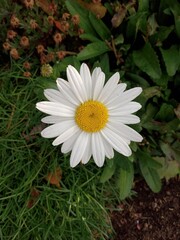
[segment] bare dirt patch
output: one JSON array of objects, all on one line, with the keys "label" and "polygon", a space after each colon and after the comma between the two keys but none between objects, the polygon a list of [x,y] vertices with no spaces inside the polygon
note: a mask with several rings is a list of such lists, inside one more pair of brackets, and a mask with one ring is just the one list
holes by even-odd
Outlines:
[{"label": "bare dirt patch", "polygon": [[113,226],[116,233],[114,240],[180,240],[180,179],[176,178],[171,180],[168,182],[164,182],[161,192],[157,193],[153,193],[148,187],[144,181],[140,181],[135,184],[134,190],[137,192],[137,196],[130,200],[126,203],[120,205],[119,208],[123,210],[117,212],[113,212],[111,217]]}]

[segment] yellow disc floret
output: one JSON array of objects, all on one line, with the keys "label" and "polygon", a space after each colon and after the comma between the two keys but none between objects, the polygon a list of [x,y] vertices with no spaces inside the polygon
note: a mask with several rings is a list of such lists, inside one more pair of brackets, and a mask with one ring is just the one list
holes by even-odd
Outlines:
[{"label": "yellow disc floret", "polygon": [[77,107],[75,115],[75,120],[80,129],[86,132],[92,133],[93,132],[97,132],[104,128],[108,120],[108,110],[106,106],[102,103],[97,101],[90,100],[85,102],[84,103]]}]

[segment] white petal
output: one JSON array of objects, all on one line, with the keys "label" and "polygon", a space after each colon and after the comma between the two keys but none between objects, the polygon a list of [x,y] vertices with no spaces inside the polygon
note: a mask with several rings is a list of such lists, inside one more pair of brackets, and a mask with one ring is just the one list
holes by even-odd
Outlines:
[{"label": "white petal", "polygon": [[55,81],[57,82],[57,86],[59,90],[63,95],[65,98],[66,99],[77,106],[78,104],[79,106],[80,102],[77,98],[72,91],[68,82],[63,79],[59,78]]},{"label": "white petal", "polygon": [[92,150],[93,158],[95,162],[98,167],[102,167],[104,163],[105,157],[105,151],[101,135],[97,132],[98,133],[92,133]]},{"label": "white petal", "polygon": [[83,63],[80,68],[80,74],[85,86],[87,97],[89,99],[91,99],[92,87],[92,81],[90,72],[88,66],[84,63]]},{"label": "white petal", "polygon": [[102,72],[101,71],[93,85],[94,89],[93,87],[93,92],[92,96],[93,100],[97,100],[98,97],[102,90],[104,86],[105,80],[105,74]]},{"label": "white petal", "polygon": [[119,100],[118,100],[125,89],[126,89],[127,85],[128,84],[123,83],[119,83],[121,84],[118,84],[116,88],[111,94],[108,99],[107,99],[103,102],[109,107],[113,107],[113,109],[115,104],[116,106],[118,102],[119,105]]},{"label": "white petal", "polygon": [[75,109],[74,109],[70,107],[60,103],[54,102],[42,101],[44,102],[40,102],[36,104],[36,108],[41,111],[48,114],[57,116],[68,117],[73,117],[75,112]]},{"label": "white petal", "polygon": [[132,152],[127,143],[117,134],[110,129],[106,127],[107,128],[104,128],[101,132],[104,137],[114,149],[125,156],[129,156],[133,153]]},{"label": "white petal", "polygon": [[80,135],[81,131],[80,130],[73,135],[67,140],[62,144],[61,148],[61,152],[63,153],[67,153],[71,151],[73,147],[75,142],[79,135]]},{"label": "white petal", "polygon": [[88,134],[87,136],[88,140],[86,150],[83,155],[82,158],[82,162],[81,160],[82,164],[85,164],[90,160],[92,153],[91,138],[91,134]]},{"label": "white petal", "polygon": [[137,111],[142,107],[139,103],[135,102],[131,102],[126,104],[125,105],[118,108],[112,109],[113,110],[109,109],[108,108],[109,112],[109,115],[112,116],[118,116],[127,115],[133,113]]},{"label": "white petal", "polygon": [[81,161],[85,151],[86,151],[88,140],[88,136],[87,138],[88,133],[84,132],[81,132],[81,133],[77,139],[73,147],[72,152],[70,158],[70,166],[73,167],[74,167]]},{"label": "white petal", "polygon": [[58,123],[66,120],[72,120],[75,118],[71,117],[67,118],[69,117],[52,116],[47,116],[41,119],[41,120],[43,123],[50,124]]},{"label": "white petal", "polygon": [[75,125],[67,129],[52,142],[52,145],[55,146],[59,145],[64,142],[66,141],[79,131],[79,128]]},{"label": "white petal", "polygon": [[130,115],[115,116],[110,116],[109,119],[110,122],[120,122],[126,124],[135,124],[140,122],[140,118],[139,117],[135,115],[129,114]]},{"label": "white petal", "polygon": [[107,127],[119,135],[123,138],[129,139],[130,141],[141,142],[143,139],[141,135],[133,129],[128,126],[125,125],[121,123],[115,123],[109,122],[107,125]]},{"label": "white petal", "polygon": [[61,134],[66,130],[73,126],[75,124],[73,120],[68,120],[70,121],[66,121],[54,124],[50,126],[49,126],[42,131],[41,133],[42,137],[47,138],[52,138],[56,137]]},{"label": "white petal", "polygon": [[119,83],[120,76],[118,72],[116,72],[107,82],[101,92],[97,100],[104,103],[115,90],[117,87],[118,81]]},{"label": "white petal", "polygon": [[58,102],[73,108],[74,107],[74,103],[73,105],[69,100],[66,100],[63,95],[63,94],[58,91],[54,89],[46,89],[45,91],[44,89],[44,94],[48,100],[54,102]]},{"label": "white petal", "polygon": [[142,90],[142,88],[140,87],[137,87],[130,89],[124,92],[121,96],[122,102],[125,103],[132,101],[134,99],[141,94]]},{"label": "white petal", "polygon": [[67,69],[67,77],[72,90],[73,90],[73,91],[75,95],[79,100],[81,103],[88,100],[86,92],[85,86],[81,77],[77,70],[72,66],[70,64]]},{"label": "white petal", "polygon": [[104,144],[105,153],[106,157],[110,159],[114,157],[114,151],[112,147],[102,135],[103,144]]}]

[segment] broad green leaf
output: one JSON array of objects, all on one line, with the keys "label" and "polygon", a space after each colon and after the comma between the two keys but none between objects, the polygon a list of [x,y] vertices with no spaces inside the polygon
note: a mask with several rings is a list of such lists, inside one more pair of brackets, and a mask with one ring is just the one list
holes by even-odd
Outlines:
[{"label": "broad green leaf", "polygon": [[138,3],[138,11],[148,11],[149,9],[149,0],[139,0]]},{"label": "broad green leaf", "polygon": [[173,120],[174,116],[174,109],[172,105],[165,103],[163,103],[160,108],[159,112],[156,114],[156,118],[155,119],[162,121],[169,121]]},{"label": "broad green leaf", "polygon": [[146,99],[152,98],[152,97],[156,96],[160,97],[161,96],[161,92],[159,87],[157,86],[152,86],[154,87],[149,87],[145,89],[144,90],[142,94],[143,94]]},{"label": "broad green leaf", "polygon": [[89,20],[88,14],[89,16],[89,11],[81,6],[81,5],[76,2],[78,1],[72,0],[66,0],[65,3],[67,8],[72,15],[74,15],[78,14],[80,18],[80,22],[79,24],[81,28],[86,32],[84,33],[90,34],[96,36],[97,36],[97,35],[94,29]]},{"label": "broad green leaf", "polygon": [[93,13],[89,12],[89,19],[92,25],[99,36],[100,36],[102,40],[106,40],[110,38],[111,34],[111,33],[108,27],[104,24],[102,20],[97,18]]},{"label": "broad green leaf", "polygon": [[180,167],[177,161],[173,160],[174,161],[169,161],[163,157],[155,157],[154,159],[160,163],[161,163],[162,166],[159,170],[158,168],[158,173],[161,179],[164,178],[168,181],[169,179],[174,177],[178,175],[179,173],[180,175]]},{"label": "broad green leaf", "polygon": [[126,169],[120,168],[119,176],[117,182],[118,187],[120,191],[119,194],[121,200],[123,200],[130,195],[131,190],[133,182],[134,176],[134,169],[133,164],[129,161],[124,162],[127,164],[127,168]]},{"label": "broad green leaf", "polygon": [[172,45],[169,49],[165,50],[161,48],[160,48],[164,62],[165,62],[166,69],[169,76],[174,76],[180,65],[180,51],[178,46],[176,45]]},{"label": "broad green leaf", "polygon": [[100,182],[103,183],[104,183],[110,179],[113,175],[116,169],[116,167],[115,163],[113,159],[111,159],[107,161],[107,164],[104,169],[100,178]]},{"label": "broad green leaf", "polygon": [[158,169],[162,167],[162,165],[153,159],[150,154],[146,151],[147,152],[143,151],[140,151],[139,149],[138,154],[138,158],[141,159],[145,159],[143,160],[147,162],[146,163],[147,167],[155,169]]},{"label": "broad green leaf", "polygon": [[91,34],[85,33],[84,33],[80,35],[80,38],[84,40],[88,40],[92,42],[95,42],[100,41],[98,38]]},{"label": "broad green leaf", "polygon": [[170,26],[166,27],[168,26],[160,26],[157,33],[156,32],[155,36],[157,39],[157,41],[161,41],[161,42],[165,40],[174,29],[174,25]]},{"label": "broad green leaf", "polygon": [[148,163],[149,159],[148,159],[144,156],[144,152],[142,155],[142,152],[139,151],[138,153],[139,163],[140,169],[143,176],[146,182],[150,188],[153,192],[159,192],[161,189],[161,182],[160,177],[157,172],[157,170],[149,166],[150,163]]},{"label": "broad green leaf", "polygon": [[138,50],[133,52],[133,56],[134,62],[141,70],[149,75],[152,79],[156,79],[160,78],[162,73],[161,70],[158,57],[155,51],[152,47],[150,43],[148,42],[147,42],[142,49]]},{"label": "broad green leaf", "polygon": [[126,32],[127,38],[131,39],[131,41],[136,39],[137,34],[139,30],[145,34],[147,30],[147,19],[146,21],[148,13],[148,12],[144,11],[146,12],[139,12],[129,17],[129,20],[127,24]]},{"label": "broad green leaf", "polygon": [[146,88],[150,87],[149,86],[149,83],[143,78],[137,74],[132,73],[128,73],[126,74],[129,79],[130,77],[130,81],[131,79],[133,83],[135,82],[136,83],[140,86]]},{"label": "broad green leaf", "polygon": [[97,42],[91,43],[86,46],[77,56],[78,60],[83,61],[81,60],[86,60],[100,55],[106,52],[110,51],[110,49],[105,42],[99,41]]}]

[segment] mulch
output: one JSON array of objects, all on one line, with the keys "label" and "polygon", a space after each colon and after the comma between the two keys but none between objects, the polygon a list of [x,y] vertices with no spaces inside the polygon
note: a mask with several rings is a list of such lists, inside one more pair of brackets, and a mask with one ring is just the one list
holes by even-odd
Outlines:
[{"label": "mulch", "polygon": [[180,178],[177,177],[166,182],[164,180],[162,190],[158,193],[153,193],[148,187],[144,181],[138,181],[135,185],[134,190],[137,194],[132,199],[118,205],[119,211],[114,211],[111,216],[112,223],[117,236],[112,240],[180,240]]}]

